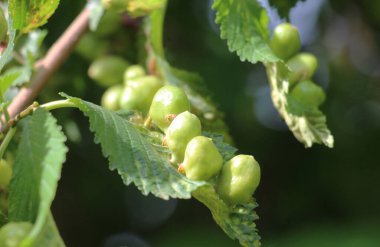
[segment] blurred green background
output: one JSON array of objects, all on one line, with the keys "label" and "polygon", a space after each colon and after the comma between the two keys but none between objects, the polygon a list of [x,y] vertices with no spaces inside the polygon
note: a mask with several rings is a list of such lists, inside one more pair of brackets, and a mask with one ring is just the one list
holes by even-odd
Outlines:
[{"label": "blurred green background", "polygon": [[[270,101],[268,84],[263,66],[240,62],[237,56],[228,52],[226,42],[220,39],[211,8],[212,1],[198,0],[169,0],[165,25],[165,46],[168,60],[176,67],[196,72],[202,76],[221,110],[225,112],[225,119],[240,153],[253,154],[262,166],[262,182],[255,195],[260,206],[257,211],[261,219],[257,223],[262,238],[263,246],[278,247],[375,247],[380,246],[380,142],[380,14],[380,1],[370,0],[308,0],[298,4],[291,12],[290,19],[300,30],[303,43],[303,50],[315,53],[319,60],[319,68],[314,80],[326,89],[327,100],[322,107],[328,118],[328,124],[335,137],[335,147],[331,149],[318,145],[306,150],[293,136],[279,118]],[[53,206],[54,215],[63,238],[68,246],[136,247],[147,246],[162,247],[213,246],[228,247],[239,246],[237,242],[230,240],[214,222],[206,207],[194,200],[179,201],[175,200],[165,201],[151,197],[143,197],[133,186],[125,187],[116,173],[108,171],[106,159],[102,158],[100,147],[93,143],[93,135],[89,132],[87,121],[78,110],[62,110],[55,113],[69,138],[67,144],[70,149]],[[60,98],[56,93],[62,91],[99,104],[103,90],[87,77],[88,60],[74,53],[40,96],[40,102]],[[61,2],[60,6],[46,27],[49,32],[45,43],[47,47],[54,42],[84,6],[85,1],[66,0]],[[133,63],[137,62],[136,45],[137,30],[135,23],[125,20],[117,33],[103,38],[112,44],[112,52],[122,54]],[[271,28],[281,20],[273,9],[269,11],[271,18]]]}]

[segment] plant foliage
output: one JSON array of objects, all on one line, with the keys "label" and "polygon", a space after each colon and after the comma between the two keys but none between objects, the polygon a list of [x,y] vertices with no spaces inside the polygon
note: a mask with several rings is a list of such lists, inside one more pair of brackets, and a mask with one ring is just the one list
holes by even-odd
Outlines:
[{"label": "plant foliage", "polygon": [[36,0],[32,1],[26,0],[9,0],[9,11],[13,21],[13,25],[14,29],[20,30],[23,34],[37,28],[45,24],[50,17],[55,11],[59,4],[59,0]]},{"label": "plant foliage", "polygon": [[216,10],[216,23],[220,25],[220,32],[221,38],[227,40],[228,47],[231,52],[236,52],[241,61],[248,61],[252,63],[263,62],[276,62],[278,59],[273,53],[268,44],[269,36],[268,25],[269,19],[265,10],[255,1],[236,0],[232,1],[228,0],[216,0],[213,5],[213,9]]},{"label": "plant foliage", "polygon": [[333,147],[334,140],[326,124],[326,118],[322,112],[315,107],[311,108],[304,108],[295,101],[292,98],[288,93],[289,88],[288,77],[289,69],[281,62],[273,63],[267,64],[267,72],[271,88],[271,94],[273,103],[276,108],[293,133],[295,137],[307,147],[311,147],[313,143],[322,143],[329,147]]},{"label": "plant foliage", "polygon": [[60,177],[62,165],[65,160],[67,149],[64,143],[66,139],[56,121],[54,117],[44,109],[37,109],[34,114],[23,121],[23,130],[14,167],[13,175],[10,186],[9,199],[9,221],[28,221],[34,223],[33,229],[30,233],[23,241],[21,246],[25,247],[30,246],[43,246],[39,244],[46,241],[52,242],[61,243],[59,234],[52,228],[55,224],[50,215],[50,207],[55,195],[58,181]]},{"label": "plant foliage", "polygon": [[[213,7],[216,11],[216,23],[220,25],[221,38],[226,39],[229,48],[231,52],[236,52],[242,61],[246,60],[252,63],[263,62],[266,67],[269,81],[271,88],[271,94],[274,105],[279,113],[293,133],[295,137],[307,147],[311,147],[315,143],[322,143],[332,148],[334,140],[326,124],[326,118],[322,112],[316,108],[310,109],[301,109],[291,98],[288,94],[288,70],[284,64],[273,53],[269,45],[269,41],[268,18],[265,10],[255,1],[249,1],[237,0],[233,1],[225,0],[215,0]],[[285,6],[291,6],[296,3],[293,1]],[[290,7],[280,13],[287,13]]]},{"label": "plant foliage", "polygon": [[101,145],[103,153],[109,160],[111,170],[117,170],[123,180],[127,185],[133,182],[144,195],[151,193],[158,197],[165,199],[171,198],[191,198],[191,192],[204,184],[203,182],[198,182],[190,180],[180,174],[169,162],[168,156],[162,156],[158,149],[131,123],[117,114],[94,104],[76,98],[68,97],[89,119],[90,124],[90,128],[95,134],[95,142]]}]

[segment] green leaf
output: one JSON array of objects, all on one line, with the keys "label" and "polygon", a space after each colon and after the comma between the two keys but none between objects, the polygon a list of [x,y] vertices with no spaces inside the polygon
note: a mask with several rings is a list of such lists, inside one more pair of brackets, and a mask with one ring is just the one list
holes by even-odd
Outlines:
[{"label": "green leaf", "polygon": [[208,132],[202,132],[202,135],[206,136],[212,139],[218,150],[222,156],[224,161],[227,161],[234,157],[237,150],[236,148],[224,142],[224,136],[220,134]]},{"label": "green leaf", "polygon": [[254,210],[257,206],[257,203],[253,200],[249,203],[242,205],[229,206],[221,200],[211,185],[206,185],[193,192],[193,196],[209,208],[215,221],[230,238],[238,240],[242,246],[253,247],[260,247],[260,238],[254,222],[258,217]]},{"label": "green leaf", "polygon": [[0,76],[0,93],[1,97],[2,97],[8,88],[22,75],[22,71],[20,70],[8,70],[4,75]]},{"label": "green leaf", "polygon": [[279,60],[273,53],[269,45],[269,34],[268,25],[269,19],[265,10],[254,0],[214,0],[213,9],[216,10],[216,23],[220,25],[221,38],[227,40],[228,47],[231,52],[236,52],[242,61],[248,61],[252,63],[263,62],[274,62]]},{"label": "green leaf", "polygon": [[161,57],[164,57],[163,39],[164,27],[164,22],[166,9],[166,5],[163,5],[162,8],[156,10],[151,13],[146,19],[144,23],[144,27],[145,31],[148,35],[147,37],[147,41],[153,49],[154,53],[155,54]]},{"label": "green leaf", "polygon": [[[35,247],[49,246],[50,247],[65,247],[65,245],[59,233],[55,222],[51,214],[52,213],[49,213],[46,220],[44,225],[40,233],[32,246]],[[23,241],[20,247],[26,246],[30,246],[29,245],[25,245],[25,241],[24,243]]]},{"label": "green leaf", "polygon": [[5,65],[6,64],[7,64],[12,56],[12,53],[14,49],[14,44],[16,32],[17,31],[13,28],[11,16],[8,19],[8,40],[6,49],[4,50],[0,56],[0,71],[2,70]]},{"label": "green leaf", "polygon": [[102,16],[103,16],[104,12],[104,7],[100,0],[89,0],[86,6],[86,8],[90,10],[89,25],[91,31],[95,31],[97,28]]},{"label": "green leaf", "polygon": [[334,144],[334,139],[326,123],[326,118],[320,110],[316,108],[308,108],[306,109],[294,102],[288,93],[289,88],[288,77],[289,70],[281,61],[276,63],[270,63],[266,64],[267,73],[271,88],[271,94],[273,103],[277,110],[297,139],[307,147],[311,147],[315,143],[322,143],[328,147],[332,148]]},{"label": "green leaf", "polygon": [[20,50],[20,54],[25,62],[22,66],[12,67],[6,71],[4,75],[0,77],[0,93],[3,95],[10,86],[19,86],[29,81],[32,74],[33,69],[35,61],[39,58],[40,54],[40,50],[43,39],[47,36],[47,31],[43,30],[36,30],[29,33],[28,36]]},{"label": "green leaf", "polygon": [[151,12],[158,9],[163,8],[166,4],[167,0],[129,0],[128,3],[127,8],[128,14],[135,18],[147,15]]},{"label": "green leaf", "polygon": [[269,2],[270,6],[275,7],[277,10],[281,18],[288,18],[289,13],[290,9],[294,7],[299,1],[305,1],[303,0],[269,0]]},{"label": "green leaf", "polygon": [[126,185],[128,185],[133,182],[144,195],[151,193],[158,197],[165,199],[171,198],[191,198],[191,192],[204,184],[204,182],[191,181],[179,173],[169,162],[169,156],[164,156],[160,146],[152,144],[149,138],[134,125],[116,113],[105,109],[97,105],[76,98],[65,96],[74,104],[89,118],[90,128],[95,134],[95,142],[101,144],[103,155],[108,158],[111,170],[117,170]]},{"label": "green leaf", "polygon": [[10,186],[9,203],[9,221],[27,221],[35,223],[32,230],[22,243],[21,247],[34,246],[36,240],[44,231],[45,226],[50,214],[50,207],[55,195],[58,181],[60,177],[62,165],[65,160],[67,149],[64,143],[66,139],[61,130],[60,126],[57,125],[56,120],[50,113],[40,107],[30,116],[23,120],[23,129],[14,167],[14,170]]},{"label": "green leaf", "polygon": [[24,59],[28,60],[28,66],[33,67],[34,63],[40,56],[42,43],[45,38],[47,34],[47,30],[35,30],[28,33],[28,34],[27,38],[20,50],[20,52]]},{"label": "green leaf", "polygon": [[32,0],[34,1],[26,0],[9,0],[9,13],[12,18],[13,22],[13,27],[18,30],[21,30],[22,33],[26,33],[42,25],[44,25],[51,16],[55,11],[59,4],[59,0]]}]

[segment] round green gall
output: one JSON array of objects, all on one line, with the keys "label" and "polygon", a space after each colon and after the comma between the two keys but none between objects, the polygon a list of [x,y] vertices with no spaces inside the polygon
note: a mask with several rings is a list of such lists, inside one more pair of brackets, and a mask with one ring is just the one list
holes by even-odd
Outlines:
[{"label": "round green gall", "polygon": [[250,201],[252,195],[258,186],[260,182],[260,178],[261,174],[259,165],[253,156],[247,155],[237,155],[230,160],[224,164],[220,174],[217,180],[216,187],[216,191],[225,202],[231,204],[245,203]]},{"label": "round green gall", "polygon": [[280,58],[284,60],[288,59],[299,51],[301,47],[301,42],[299,34],[297,28],[289,23],[282,23],[277,26],[274,30],[270,45],[275,55]]},{"label": "round green gall", "polygon": [[3,11],[0,7],[0,42],[1,42],[5,41],[7,36],[8,30],[8,24]]},{"label": "round green gall", "polygon": [[154,97],[149,111],[149,115],[154,123],[165,133],[171,122],[177,115],[185,111],[190,111],[190,103],[184,91],[176,86],[166,85],[158,90]]},{"label": "round green gall", "polygon": [[101,106],[109,110],[116,111],[120,109],[120,105],[119,104],[122,92],[123,92],[123,86],[121,85],[116,85],[107,89],[102,96],[101,101]]},{"label": "round green gall", "polygon": [[91,61],[105,54],[106,54],[107,51],[109,47],[109,43],[107,41],[100,39],[95,35],[92,33],[86,33],[79,41],[75,48],[75,50],[78,54],[84,58],[89,61]]},{"label": "round green gall", "polygon": [[10,182],[12,175],[12,166],[6,160],[2,159],[0,161],[0,188],[7,188]]},{"label": "round green gall", "polygon": [[32,230],[33,226],[30,222],[10,222],[0,228],[0,246],[5,247],[18,247],[21,242],[29,233]]},{"label": "round green gall", "polygon": [[134,79],[145,76],[146,74],[146,73],[143,67],[139,65],[131,65],[125,70],[124,75],[124,85],[126,86],[128,85],[128,81]]},{"label": "round green gall", "polygon": [[168,147],[172,154],[171,163],[181,163],[183,160],[186,147],[190,140],[195,137],[201,135],[201,123],[197,116],[187,111],[185,111],[177,116],[170,125],[166,133],[166,142]]},{"label": "round green gall", "polygon": [[125,70],[129,64],[126,60],[117,56],[109,55],[100,57],[93,61],[88,70],[88,74],[90,78],[97,82],[100,86],[105,87],[109,87],[123,82],[123,75]]},{"label": "round green gall", "polygon": [[120,101],[120,105],[121,109],[126,110],[137,110],[141,112],[145,115],[148,113],[151,104],[154,96],[157,91],[163,86],[163,82],[158,78],[154,76],[145,76],[129,80],[128,84],[125,88],[121,96]]},{"label": "round green gall", "polygon": [[290,85],[294,85],[297,82],[310,79],[314,74],[318,66],[318,61],[316,57],[312,54],[310,53],[299,53],[288,60],[287,65],[290,68],[291,72],[289,77],[289,81]]},{"label": "round green gall", "polygon": [[197,136],[192,139],[187,145],[185,150],[184,161],[179,168],[180,171],[183,170],[188,178],[192,180],[208,180],[217,175],[222,167],[223,159],[221,155],[211,139],[203,136]]},{"label": "round green gall", "polygon": [[304,106],[311,107],[317,107],[323,103],[325,99],[325,94],[322,88],[313,82],[309,80],[304,81],[300,82],[299,83],[295,85],[290,94],[296,101]]}]

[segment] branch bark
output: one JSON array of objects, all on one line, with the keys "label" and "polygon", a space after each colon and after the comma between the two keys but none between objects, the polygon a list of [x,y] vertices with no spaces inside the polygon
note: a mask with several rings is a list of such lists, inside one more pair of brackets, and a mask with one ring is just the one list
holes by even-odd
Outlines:
[{"label": "branch bark", "polygon": [[76,44],[84,33],[88,30],[89,18],[89,11],[86,7],[75,19],[61,36],[48,51],[44,58],[43,58],[36,63],[36,72],[31,80],[31,86],[26,88],[21,89],[17,96],[12,101],[8,108],[8,111],[11,118],[15,117],[19,113],[32,103],[32,102],[39,94],[54,74],[57,71],[70,55]]}]

